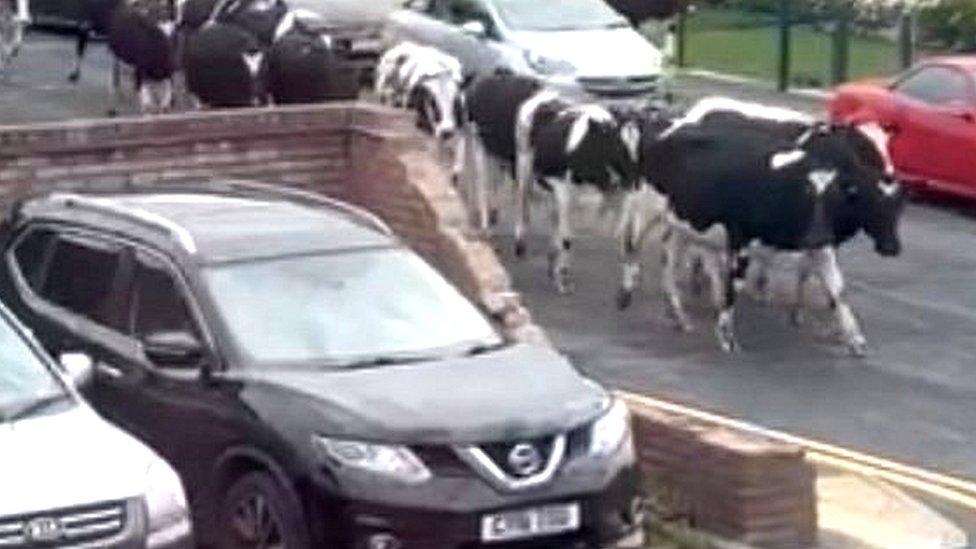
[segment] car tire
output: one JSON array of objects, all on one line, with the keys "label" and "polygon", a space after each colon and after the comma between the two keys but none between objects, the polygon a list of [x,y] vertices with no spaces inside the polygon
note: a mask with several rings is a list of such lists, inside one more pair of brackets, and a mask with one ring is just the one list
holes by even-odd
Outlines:
[{"label": "car tire", "polygon": [[307,549],[311,548],[301,506],[297,497],[291,489],[283,486],[267,472],[257,471],[244,474],[232,483],[222,499],[220,511],[221,548],[226,549]]}]

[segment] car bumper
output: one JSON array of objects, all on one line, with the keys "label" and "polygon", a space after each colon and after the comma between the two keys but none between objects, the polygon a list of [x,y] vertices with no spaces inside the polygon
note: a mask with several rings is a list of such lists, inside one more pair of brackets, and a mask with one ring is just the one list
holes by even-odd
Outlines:
[{"label": "car bumper", "polygon": [[[632,449],[628,448],[609,464],[568,466],[546,487],[519,493],[503,494],[491,488],[479,477],[436,479],[419,488],[389,487],[385,498],[382,490],[368,488],[352,497],[336,497],[327,495],[332,489],[322,487],[316,491],[311,520],[313,532],[320,542],[353,549],[369,547],[368,540],[377,536],[390,536],[401,549],[465,549],[478,546],[481,541],[481,521],[484,516],[498,512],[523,510],[553,504],[578,503],[580,507],[580,529],[569,534],[525,540],[512,545],[519,548],[530,547],[603,547],[636,534],[640,529],[640,474],[633,460]],[[506,547],[510,545],[493,543],[492,547]]]}]

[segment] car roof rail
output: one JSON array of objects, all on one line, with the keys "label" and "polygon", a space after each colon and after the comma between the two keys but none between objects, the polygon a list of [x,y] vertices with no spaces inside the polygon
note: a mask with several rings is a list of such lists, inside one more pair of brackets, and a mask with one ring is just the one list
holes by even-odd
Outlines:
[{"label": "car roof rail", "polygon": [[168,234],[191,254],[197,253],[197,246],[192,236],[188,230],[174,221],[158,214],[136,207],[119,205],[108,198],[96,196],[86,196],[81,194],[66,192],[56,192],[48,195],[48,199],[62,204],[66,207],[84,209],[93,212],[118,216],[148,228],[160,230]]},{"label": "car roof rail", "polygon": [[317,193],[292,187],[239,180],[225,181],[226,186],[233,190],[239,190],[262,193],[324,207],[342,212],[364,225],[389,236],[394,236],[393,232],[389,225],[377,215],[362,207]]}]

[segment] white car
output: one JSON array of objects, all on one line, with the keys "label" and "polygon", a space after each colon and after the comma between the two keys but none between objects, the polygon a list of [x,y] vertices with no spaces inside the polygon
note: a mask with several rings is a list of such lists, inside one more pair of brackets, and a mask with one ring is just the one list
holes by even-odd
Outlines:
[{"label": "white car", "polygon": [[555,3],[536,0],[410,0],[404,8],[389,15],[382,39],[388,48],[402,41],[411,41],[435,47],[458,58],[467,72],[482,76],[501,69],[542,78],[551,85],[567,91],[584,91],[591,95],[606,97],[646,96],[658,91],[661,85],[663,54],[631,26],[626,19],[600,0],[561,0]]},{"label": "white car", "polygon": [[146,446],[103,420],[81,400],[73,385],[92,375],[92,363],[82,355],[64,355],[59,369],[4,306],[0,304],[0,548],[63,547],[110,549],[114,548],[187,549],[193,546],[191,522],[182,482],[171,467]]}]

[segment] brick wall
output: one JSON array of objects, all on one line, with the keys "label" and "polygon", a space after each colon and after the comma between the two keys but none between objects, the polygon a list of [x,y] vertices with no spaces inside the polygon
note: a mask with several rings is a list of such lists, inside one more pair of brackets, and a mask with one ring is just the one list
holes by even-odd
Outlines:
[{"label": "brick wall", "polygon": [[108,188],[132,183],[159,184],[224,176],[264,181],[302,188],[355,202],[376,212],[411,246],[446,274],[464,293],[490,311],[513,338],[537,341],[546,340],[512,290],[508,277],[489,246],[466,232],[465,215],[445,171],[430,153],[428,141],[419,137],[408,115],[357,103],[335,103],[326,105],[198,113],[162,117],[85,121],[0,128],[0,200],[8,200],[35,189],[83,185]]},{"label": "brick wall", "polygon": [[816,543],[817,522],[814,468],[806,459],[802,448],[711,424],[682,415],[643,405],[639,402],[630,402],[633,413],[636,444],[643,469],[656,490],[666,495],[666,505],[676,518],[686,520],[694,527],[716,534],[723,538],[759,547],[790,548],[810,547]]}]

